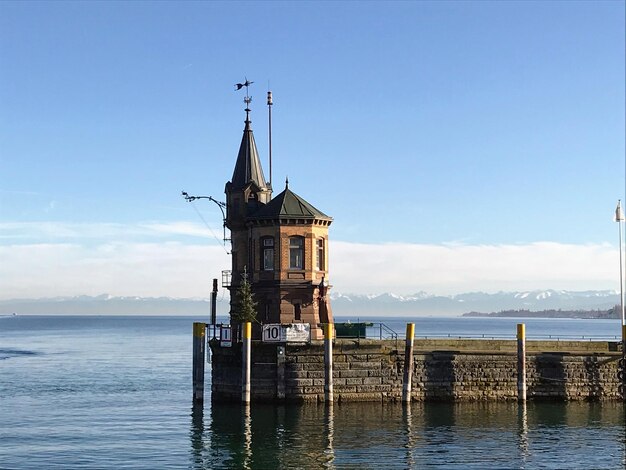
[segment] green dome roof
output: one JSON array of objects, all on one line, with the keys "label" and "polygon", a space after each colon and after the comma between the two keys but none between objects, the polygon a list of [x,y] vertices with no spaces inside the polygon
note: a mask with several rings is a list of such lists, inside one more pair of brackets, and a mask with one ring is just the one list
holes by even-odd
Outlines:
[{"label": "green dome roof", "polygon": [[304,219],[318,219],[332,221],[332,218],[317,209],[298,195],[287,188],[285,190],[272,199],[249,217],[251,219],[289,219],[293,218]]}]

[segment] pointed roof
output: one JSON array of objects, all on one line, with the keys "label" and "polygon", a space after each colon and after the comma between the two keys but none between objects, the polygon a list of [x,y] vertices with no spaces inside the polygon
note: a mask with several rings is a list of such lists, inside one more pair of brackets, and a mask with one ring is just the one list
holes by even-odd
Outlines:
[{"label": "pointed roof", "polygon": [[250,124],[250,121],[246,115],[245,126],[242,139],[237,158],[235,167],[231,181],[232,189],[242,189],[252,182],[261,189],[266,189],[267,185],[264,176],[254,137]]},{"label": "pointed roof", "polygon": [[252,219],[291,219],[295,218],[302,219],[319,219],[332,221],[332,218],[323,213],[299,196],[290,190],[287,185],[285,190],[279,194],[262,207],[249,218]]}]

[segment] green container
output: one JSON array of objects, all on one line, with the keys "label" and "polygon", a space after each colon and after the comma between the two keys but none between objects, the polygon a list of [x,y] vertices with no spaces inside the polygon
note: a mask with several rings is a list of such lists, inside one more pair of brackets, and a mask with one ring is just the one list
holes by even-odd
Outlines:
[{"label": "green container", "polygon": [[361,323],[335,323],[335,330],[337,338],[366,338],[366,328],[372,326],[372,323],[359,322]]}]

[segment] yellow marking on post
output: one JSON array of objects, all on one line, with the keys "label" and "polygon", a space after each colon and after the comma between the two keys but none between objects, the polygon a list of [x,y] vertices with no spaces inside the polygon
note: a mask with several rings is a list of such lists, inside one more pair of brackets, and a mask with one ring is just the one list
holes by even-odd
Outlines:
[{"label": "yellow marking on post", "polygon": [[194,322],[193,325],[193,336],[196,337],[204,337],[206,329],[206,325],[207,324],[203,323]]},{"label": "yellow marking on post", "polygon": [[324,324],[324,338],[327,339],[332,339],[333,337],[333,324],[331,323],[328,323]]},{"label": "yellow marking on post", "polygon": [[244,338],[245,339],[250,339],[251,337],[251,322],[246,322],[243,324],[244,328],[243,330]]},{"label": "yellow marking on post", "polygon": [[519,324],[517,324],[517,338],[518,340],[522,340],[525,339],[525,324],[521,323]]},{"label": "yellow marking on post", "polygon": [[415,328],[415,324],[413,323],[407,323],[406,332],[406,338],[412,340],[413,340],[414,336]]}]

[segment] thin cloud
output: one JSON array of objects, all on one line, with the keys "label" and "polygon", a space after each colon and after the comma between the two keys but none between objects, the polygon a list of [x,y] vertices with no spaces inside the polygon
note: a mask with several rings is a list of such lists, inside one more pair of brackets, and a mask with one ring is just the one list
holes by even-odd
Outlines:
[{"label": "thin cloud", "polygon": [[208,297],[212,278],[217,278],[228,263],[228,257],[220,246],[186,245],[175,242],[161,243],[107,243],[92,248],[74,244],[37,244],[4,246],[0,247],[0,258],[4,261],[0,266],[0,298],[37,297],[48,297],[72,295],[98,295],[105,292],[113,295],[157,297],[161,296],[182,297]]},{"label": "thin cloud", "polygon": [[196,237],[208,239],[213,237],[210,230],[205,226],[197,223],[181,222],[160,223],[154,222],[147,222],[131,224],[111,223],[75,223],[53,222],[6,222],[0,224],[0,239],[11,240],[30,240],[34,242],[58,242],[69,240],[89,239],[94,240],[127,240],[133,237],[141,237],[145,238],[154,237],[162,238],[173,235]]},{"label": "thin cloud", "polygon": [[[424,291],[436,294],[453,294],[471,291],[495,292],[553,288],[570,290],[619,289],[619,263],[618,250],[609,244],[578,245],[543,242],[520,245],[490,245],[363,244],[334,241],[330,246],[330,281],[335,291],[368,294],[388,292],[407,294]],[[230,269],[230,259],[222,246],[174,241],[134,242],[126,240],[102,242],[93,246],[75,242],[16,244],[0,246],[0,298],[35,297],[52,297],[62,295],[98,295],[104,293],[129,296],[207,297],[212,278],[220,278],[221,270]],[[194,232],[196,227],[174,224],[157,224],[150,231],[167,233]]]},{"label": "thin cloud", "polygon": [[436,245],[414,244],[359,244],[336,241],[331,247],[332,283],[342,292],[369,293],[393,292],[408,294],[423,291],[439,294],[452,294],[471,291],[496,292],[502,290],[521,290],[550,288],[576,290],[599,289],[613,289],[619,287],[619,256],[617,250],[609,244],[597,244],[581,245],[541,242],[519,245],[470,245],[456,244]]}]

